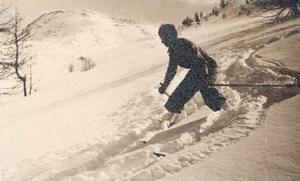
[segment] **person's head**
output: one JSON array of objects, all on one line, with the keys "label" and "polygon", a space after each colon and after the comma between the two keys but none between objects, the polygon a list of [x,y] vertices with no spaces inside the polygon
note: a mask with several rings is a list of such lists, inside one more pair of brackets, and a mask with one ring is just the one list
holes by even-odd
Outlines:
[{"label": "person's head", "polygon": [[172,44],[173,44],[175,40],[176,42],[177,36],[178,34],[176,29],[174,25],[172,24],[162,24],[159,29],[158,33],[161,39],[163,44],[164,44],[168,47],[172,46]]}]

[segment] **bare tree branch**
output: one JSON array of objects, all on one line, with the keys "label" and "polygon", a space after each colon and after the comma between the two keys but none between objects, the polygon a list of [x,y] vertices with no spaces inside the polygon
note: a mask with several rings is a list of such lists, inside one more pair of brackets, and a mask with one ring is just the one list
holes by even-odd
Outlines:
[{"label": "bare tree branch", "polygon": [[30,69],[26,65],[31,59],[31,57],[28,50],[30,47],[27,42],[32,36],[29,29],[22,29],[22,19],[19,12],[16,8],[14,16],[12,20],[5,24],[8,28],[5,32],[8,38],[2,44],[3,50],[6,49],[7,53],[5,53],[1,50],[0,64],[3,70],[0,73],[0,77],[7,78],[11,76],[12,69],[14,69],[15,74],[18,80],[18,85],[11,88],[13,90],[18,87],[22,84],[23,86],[23,90],[24,96],[27,96],[27,82],[26,73],[26,69]]},{"label": "bare tree branch", "polygon": [[299,8],[300,4],[300,0],[250,0],[251,2],[251,3],[264,10],[264,12],[272,10],[279,10],[276,14],[272,16],[267,16],[277,21],[278,20],[282,18],[295,18],[300,17],[300,13]]}]

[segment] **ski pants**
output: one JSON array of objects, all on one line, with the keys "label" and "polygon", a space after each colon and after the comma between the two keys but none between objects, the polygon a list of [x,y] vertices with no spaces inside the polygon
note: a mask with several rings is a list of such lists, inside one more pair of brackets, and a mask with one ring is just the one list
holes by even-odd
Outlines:
[{"label": "ski pants", "polygon": [[220,110],[222,105],[226,100],[226,98],[214,88],[208,87],[208,83],[206,71],[203,69],[191,69],[187,74],[185,77],[171,95],[165,105],[165,108],[170,112],[176,113],[180,113],[186,103],[194,96],[197,91],[201,91],[200,92],[203,98],[204,102],[208,107],[214,111],[218,111]]}]

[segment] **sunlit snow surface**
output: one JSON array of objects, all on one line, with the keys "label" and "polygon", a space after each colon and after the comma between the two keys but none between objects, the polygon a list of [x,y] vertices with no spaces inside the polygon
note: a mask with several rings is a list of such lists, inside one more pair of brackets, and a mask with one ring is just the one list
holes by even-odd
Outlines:
[{"label": "sunlit snow surface", "polygon": [[[25,99],[20,96],[4,97],[0,112],[0,160],[2,167],[2,180],[153,180],[166,179],[174,174],[210,158],[217,153],[250,135],[263,124],[267,111],[270,106],[299,93],[297,89],[276,88],[271,90],[263,88],[232,88],[226,87],[218,88],[226,97],[230,106],[227,110],[213,112],[206,107],[199,93],[185,106],[186,115],[179,115],[178,123],[167,129],[168,120],[161,121],[166,112],[163,106],[168,96],[158,94],[157,89],[164,76],[168,61],[167,50],[161,43],[156,34],[157,28],[129,20],[115,20],[86,9],[71,11],[50,13],[39,18],[30,27],[36,33],[32,41],[36,64],[34,70],[35,88],[37,92]],[[186,37],[203,46],[218,63],[218,83],[293,83],[293,77],[300,69],[294,66],[293,70],[289,69],[289,63],[281,64],[266,50],[284,43],[288,46],[290,38],[299,40],[300,35],[291,33],[299,28],[299,19],[267,28],[262,25],[263,21],[259,18],[236,17],[232,15],[229,19],[214,18],[200,27],[184,30],[180,36]],[[90,58],[97,65],[92,70],[81,72],[82,63],[80,57]],[[179,69],[178,74],[167,91],[171,93],[186,74],[186,70]],[[156,157],[153,152],[162,153],[167,157]],[[69,65],[74,65],[74,72],[69,71]],[[294,45],[299,45],[299,41],[295,41]],[[298,55],[296,51],[286,48]]]}]

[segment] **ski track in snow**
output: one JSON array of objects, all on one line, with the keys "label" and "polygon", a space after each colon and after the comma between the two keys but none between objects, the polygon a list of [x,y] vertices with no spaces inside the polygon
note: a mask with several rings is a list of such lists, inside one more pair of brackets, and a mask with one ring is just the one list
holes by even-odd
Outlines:
[{"label": "ski track in snow", "polygon": [[[119,126],[119,133],[111,137],[106,137],[92,141],[86,144],[78,145],[65,151],[56,152],[34,161],[25,161],[15,169],[7,170],[4,175],[4,179],[12,179],[13,175],[30,180],[144,180],[158,180],[208,158],[212,154],[245,137],[259,126],[263,120],[265,113],[263,106],[273,95],[264,95],[262,90],[256,92],[252,90],[224,88],[219,89],[228,99],[231,109],[226,112],[212,112],[205,108],[201,96],[198,92],[185,108],[188,116],[176,125],[166,130],[164,124],[169,121],[160,121],[165,111],[162,106],[167,98],[157,97],[157,86],[148,91],[143,92],[123,106],[121,110],[110,115],[110,119],[118,119],[127,120]],[[220,67],[218,81],[223,83],[232,82],[250,82],[256,80],[256,76],[263,76],[268,80],[291,80],[289,76],[275,73],[270,66],[275,65],[247,65],[247,59],[255,57],[255,51],[233,50],[229,48],[216,51],[213,55],[218,61]],[[174,81],[175,86],[185,75],[185,71],[181,71]],[[167,157],[156,157],[153,152],[165,153]],[[14,170],[17,170],[23,174],[14,174]],[[190,122],[181,125],[185,120]],[[146,119],[144,115],[150,115]],[[244,73],[239,75],[239,71]],[[182,149],[186,153],[181,153]],[[101,85],[100,89],[105,88]]]}]

